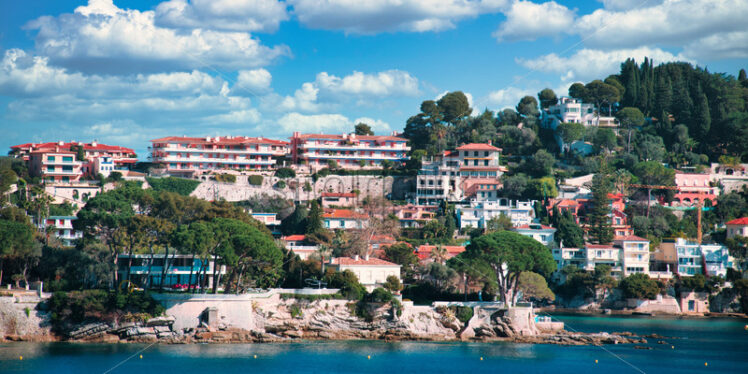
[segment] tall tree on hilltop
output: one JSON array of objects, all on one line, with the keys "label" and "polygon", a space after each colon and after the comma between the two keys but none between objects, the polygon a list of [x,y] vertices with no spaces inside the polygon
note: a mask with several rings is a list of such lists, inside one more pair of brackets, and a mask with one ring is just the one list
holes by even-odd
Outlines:
[{"label": "tall tree on hilltop", "polygon": [[558,100],[557,96],[553,90],[549,88],[545,88],[538,93],[538,99],[540,103],[542,109],[546,109],[551,106],[557,104]]},{"label": "tall tree on hilltop", "polygon": [[437,101],[438,108],[443,117],[443,121],[453,125],[458,121],[470,115],[472,110],[469,105],[469,102],[466,95],[461,91],[454,91],[446,94]]},{"label": "tall tree on hilltop", "polygon": [[625,88],[621,104],[624,106],[634,106],[638,103],[639,77],[639,70],[634,59],[628,59],[621,65],[621,78]]},{"label": "tall tree on hilltop", "polygon": [[357,123],[359,124],[355,125],[354,132],[357,135],[374,135],[373,131],[369,125],[365,123]]},{"label": "tall tree on hilltop", "polygon": [[626,107],[619,111],[616,116],[622,126],[628,129],[627,146],[627,153],[631,153],[631,137],[635,127],[638,127],[644,124],[645,119],[643,114],[638,108]]}]

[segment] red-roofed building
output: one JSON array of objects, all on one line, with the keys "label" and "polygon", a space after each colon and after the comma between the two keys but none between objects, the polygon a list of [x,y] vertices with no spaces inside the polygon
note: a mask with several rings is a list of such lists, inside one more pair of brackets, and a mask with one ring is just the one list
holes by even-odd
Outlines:
[{"label": "red-roofed building", "polygon": [[[478,143],[472,143],[460,146],[454,150],[446,151],[440,156],[427,160],[423,160],[417,179],[417,204],[422,205],[437,205],[444,200],[456,202],[471,198],[479,198],[490,199],[496,197],[496,190],[501,186],[497,179],[505,170],[499,163],[501,149],[494,146],[489,143],[484,144]],[[481,181],[467,182],[472,179],[478,179]]]},{"label": "red-roofed building", "polygon": [[456,256],[465,251],[465,246],[448,246],[426,245],[418,246],[415,252],[419,259],[421,263],[433,262],[432,253],[437,247],[443,247],[446,251],[446,256],[445,261]]},{"label": "red-roofed building", "polygon": [[553,244],[555,240],[554,237],[556,229],[550,226],[531,223],[533,224],[527,224],[516,226],[511,230],[525,236],[531,237],[546,246]]},{"label": "red-roofed building", "polygon": [[331,161],[336,162],[339,167],[346,169],[381,168],[384,161],[389,161],[395,164],[401,164],[408,159],[407,153],[411,149],[407,145],[407,139],[396,136],[383,136],[347,134],[334,135],[320,134],[302,134],[296,131],[290,139],[290,146],[293,162],[307,165],[312,169],[320,169],[328,166]]},{"label": "red-roofed building", "polygon": [[[10,154],[27,162],[31,175],[40,177],[47,182],[56,182],[69,183],[78,181],[84,177],[95,177],[99,175],[108,176],[113,171],[128,171],[137,160],[134,150],[126,147],[108,145],[95,142],[88,143],[76,142],[61,142],[29,143],[12,146]],[[83,158],[78,157],[80,148],[82,150]]]},{"label": "red-roofed building", "polygon": [[363,257],[356,256],[354,257],[340,257],[334,258],[330,261],[329,266],[333,270],[341,272],[347,270],[353,272],[357,277],[360,283],[370,292],[376,288],[384,284],[388,276],[394,276],[400,279],[400,272],[401,266],[391,262],[376,258],[371,258],[367,256]]},{"label": "red-roofed building", "polygon": [[437,207],[433,206],[428,206],[408,204],[406,205],[392,207],[391,211],[398,219],[402,228],[419,228],[436,217],[436,211]]},{"label": "red-roofed building", "polygon": [[323,209],[332,208],[344,208],[351,207],[355,206],[357,195],[354,193],[346,193],[326,192],[321,193],[321,205]]},{"label": "red-roofed building", "polygon": [[267,170],[274,169],[278,158],[289,154],[288,142],[258,137],[235,136],[213,137],[184,137],[171,136],[162,138],[151,140],[151,161],[165,168],[168,174],[189,176],[222,170]]},{"label": "red-roofed building", "polygon": [[728,239],[733,237],[738,236],[748,237],[748,217],[743,217],[726,222],[726,234]]},{"label": "red-roofed building", "polygon": [[312,254],[316,253],[319,247],[315,244],[307,241],[305,235],[290,235],[281,237],[280,241],[287,249],[292,251],[296,254],[303,260],[309,258]]},{"label": "red-roofed building", "polygon": [[719,193],[719,188],[710,186],[710,174],[675,172],[675,183],[678,189],[673,198],[672,206],[695,206],[699,201],[703,202],[708,199],[714,203]]},{"label": "red-roofed building", "polygon": [[365,214],[359,213],[349,209],[328,209],[324,211],[322,218],[325,228],[332,229],[364,229],[368,224],[369,217]]}]

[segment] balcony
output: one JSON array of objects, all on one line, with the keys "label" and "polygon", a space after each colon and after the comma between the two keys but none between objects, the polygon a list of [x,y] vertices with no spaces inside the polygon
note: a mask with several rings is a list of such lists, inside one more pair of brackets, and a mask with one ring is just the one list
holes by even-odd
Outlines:
[{"label": "balcony", "polygon": [[80,161],[63,161],[58,157],[53,161],[47,160],[46,158],[42,160],[42,164],[44,165],[48,165],[53,166],[51,165],[70,166],[76,166],[80,167],[83,163]]},{"label": "balcony", "polygon": [[58,170],[50,171],[46,169],[42,169],[41,172],[42,176],[78,176],[82,174],[80,170],[66,171]]},{"label": "balcony", "polygon": [[236,159],[212,158],[192,157],[188,158],[176,157],[158,157],[153,160],[154,162],[175,163],[200,163],[223,164],[259,165],[275,165],[277,160],[258,160]]},{"label": "balcony", "polygon": [[259,149],[206,149],[194,148],[172,147],[149,147],[149,150],[165,152],[192,153],[204,153],[227,154],[242,154],[265,155],[283,155],[290,154],[288,150],[284,148],[273,150],[263,147]]},{"label": "balcony", "polygon": [[300,144],[300,148],[304,150],[312,149],[335,150],[366,150],[379,151],[386,150],[407,151],[411,149],[405,143],[401,143],[401,145],[389,146],[385,145],[351,144],[353,145],[335,144],[318,144],[311,142],[307,142]]},{"label": "balcony", "polygon": [[338,155],[316,154],[310,152],[306,152],[301,155],[302,158],[313,159],[338,159],[361,160],[373,160],[371,161],[380,160],[406,160],[409,158],[405,155],[399,156],[386,156],[382,155],[378,156],[366,155]]}]

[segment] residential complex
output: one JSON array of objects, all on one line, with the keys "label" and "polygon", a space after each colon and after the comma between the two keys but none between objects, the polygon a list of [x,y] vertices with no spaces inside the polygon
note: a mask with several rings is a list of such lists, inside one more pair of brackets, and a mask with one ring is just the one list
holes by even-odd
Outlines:
[{"label": "residential complex", "polygon": [[151,140],[151,161],[162,166],[168,173],[174,175],[193,176],[208,172],[220,170],[269,170],[275,168],[279,158],[288,155],[288,143],[283,141],[264,138],[258,138],[242,136],[206,137],[181,137],[172,136]]},{"label": "residential complex", "polygon": [[612,244],[585,244],[584,248],[553,248],[552,253],[559,270],[568,265],[574,265],[581,269],[588,271],[594,271],[597,265],[610,265],[613,276],[624,277],[637,273],[649,274],[649,265],[650,257],[649,240],[631,235],[623,237],[615,237]]},{"label": "residential complex", "polygon": [[471,143],[459,147],[454,150],[444,152],[442,156],[423,161],[417,177],[416,202],[420,205],[438,205],[441,201],[460,202],[474,195],[483,198],[497,197],[497,191],[501,185],[498,179],[505,169],[499,163],[501,149],[489,144]]},{"label": "residential complex", "polygon": [[410,148],[407,144],[407,139],[395,136],[382,136],[347,134],[336,135],[320,134],[302,134],[295,132],[290,140],[290,149],[293,163],[308,165],[312,170],[324,168],[333,163],[344,169],[375,168],[381,168],[385,160],[394,164],[401,164],[408,159],[407,154]]},{"label": "residential complex", "polygon": [[484,200],[472,199],[469,203],[456,205],[458,224],[461,229],[465,229],[469,227],[476,228],[486,228],[489,221],[493,218],[499,217],[503,214],[510,218],[514,226],[529,225],[533,222],[534,214],[533,201],[525,201],[513,200],[505,198],[500,198],[492,200]]},{"label": "residential complex", "polygon": [[675,172],[675,185],[679,188],[674,196],[672,206],[693,206],[700,202],[703,204],[707,199],[714,203],[719,193],[719,188],[710,185],[710,174],[690,173]]},{"label": "residential complex", "polygon": [[560,123],[579,123],[586,127],[593,126],[615,128],[619,126],[618,120],[614,117],[604,116],[599,116],[594,104],[584,103],[579,99],[562,96],[556,105],[552,105],[542,112],[542,119],[544,126],[555,130]]},{"label": "residential complex", "polygon": [[691,276],[697,274],[703,274],[709,276],[715,275],[726,276],[727,268],[733,267],[734,261],[730,255],[728,249],[724,245],[716,244],[700,244],[696,242],[681,238],[677,238],[674,243],[675,251],[677,258],[677,266],[676,270],[679,275]]},{"label": "residential complex", "polygon": [[117,260],[117,270],[119,279],[128,279],[127,274],[133,283],[143,285],[147,282],[154,287],[162,284],[162,278],[164,287],[180,289],[187,286],[192,275],[193,285],[199,272],[203,271],[206,278],[206,288],[213,288],[213,276],[215,271],[216,275],[222,276],[226,274],[226,265],[221,265],[216,270],[213,259],[200,259],[191,255],[177,254],[170,254],[167,258],[166,254],[119,254]]},{"label": "residential complex", "polygon": [[114,171],[128,171],[137,161],[136,155],[133,149],[118,146],[108,145],[95,142],[88,143],[76,142],[61,142],[29,143],[11,146],[10,156],[26,160],[31,175],[39,177],[44,181],[50,183],[72,183],[77,182],[84,178],[94,178],[100,175],[107,177]]}]

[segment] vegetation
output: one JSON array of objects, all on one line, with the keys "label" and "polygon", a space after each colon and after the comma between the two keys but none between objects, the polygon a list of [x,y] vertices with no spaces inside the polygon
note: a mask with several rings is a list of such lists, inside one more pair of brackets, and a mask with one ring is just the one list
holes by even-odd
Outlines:
[{"label": "vegetation", "polygon": [[250,185],[257,186],[261,186],[263,181],[263,176],[261,175],[249,175],[248,178],[248,182]]},{"label": "vegetation", "polygon": [[127,293],[110,292],[102,290],[83,290],[85,291],[55,292],[46,303],[50,313],[53,328],[59,332],[64,332],[65,327],[71,323],[79,323],[89,321],[106,321],[111,322],[118,321],[128,314],[145,314],[148,318],[162,315],[165,311],[163,307],[146,293],[139,292]]},{"label": "vegetation", "polygon": [[236,181],[236,175],[232,174],[215,174],[214,179],[219,182],[230,183],[235,183]]},{"label": "vegetation", "polygon": [[660,290],[660,289],[656,281],[650,279],[648,275],[641,273],[636,273],[625,278],[621,281],[620,285],[625,297],[629,298],[646,299],[655,299]]},{"label": "vegetation", "polygon": [[148,183],[154,191],[164,191],[176,193],[185,196],[189,196],[201,182],[197,181],[174,177],[156,178],[147,177],[146,179]]}]

